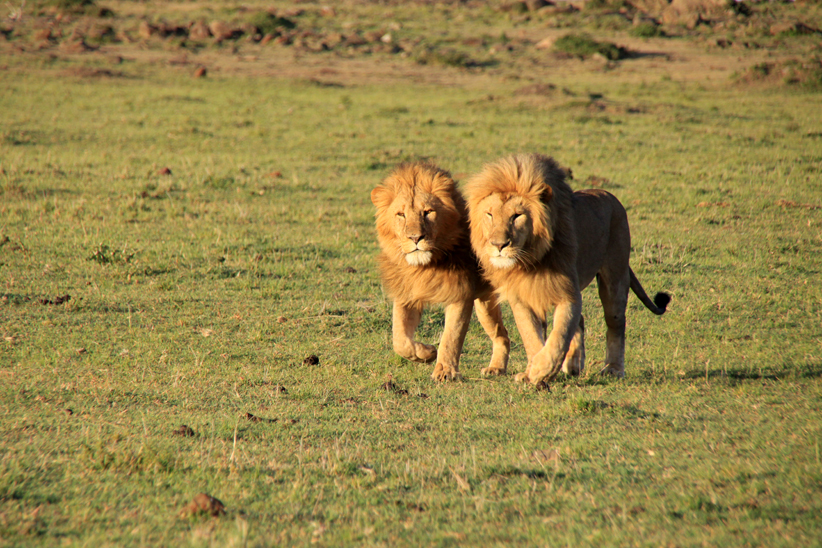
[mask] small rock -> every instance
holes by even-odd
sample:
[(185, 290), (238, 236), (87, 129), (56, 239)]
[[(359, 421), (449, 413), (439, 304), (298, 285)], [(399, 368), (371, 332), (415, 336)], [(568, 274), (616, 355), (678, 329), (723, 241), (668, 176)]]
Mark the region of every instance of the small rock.
[(401, 388), (397, 385), (391, 380), (389, 380), (382, 385), (381, 388), (386, 391), (392, 392), (399, 395), (408, 395), (408, 391)]
[(161, 175), (171, 175), (172, 173), (172, 171), (167, 167), (163, 167), (158, 170), (158, 174)]
[(189, 30), (188, 39), (195, 41), (204, 41), (210, 38), (212, 35), (207, 24), (202, 21), (198, 21), (193, 23)]
[(176, 428), (171, 434), (175, 436), (188, 437), (192, 437), (196, 436), (195, 431), (187, 425), (183, 424), (177, 430)]
[(234, 30), (226, 23), (222, 21), (213, 21), (208, 27), (211, 33), (216, 41), (221, 41), (232, 38)]
[(551, 3), (546, 0), (525, 0), (525, 4), (529, 11), (536, 11), (544, 7), (551, 5)]
[(303, 362), (304, 365), (319, 365), (320, 361), (318, 357), (318, 356), (312, 354), (305, 358)]
[(202, 513), (206, 513), (214, 517), (215, 517), (225, 514), (225, 507), (221, 501), (205, 493), (199, 493), (194, 498), (192, 502), (185, 507), (185, 514), (194, 515)]
[(193, 75), (196, 78), (201, 78), (206, 76), (207, 74), (207, 70), (204, 66), (199, 66), (195, 71)]
[(157, 31), (157, 28), (150, 24), (146, 21), (140, 21), (138, 28), (138, 34), (140, 38), (147, 39), (151, 38)]
[(254, 415), (250, 413), (246, 413), (242, 416), (251, 422), (257, 423), (262, 422), (268, 422), (270, 423), (277, 422), (278, 419), (271, 419), (259, 417)]

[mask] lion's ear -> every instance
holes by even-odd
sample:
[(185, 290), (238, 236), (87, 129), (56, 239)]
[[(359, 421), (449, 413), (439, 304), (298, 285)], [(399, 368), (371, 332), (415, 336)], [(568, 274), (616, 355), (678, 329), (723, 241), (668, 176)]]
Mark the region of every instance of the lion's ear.
[(378, 186), (373, 189), (370, 196), (372, 203), (376, 206), (379, 211), (388, 207), (393, 199), (393, 195), (388, 189), (383, 186)]
[(540, 196), (540, 201), (545, 204), (549, 204), (553, 197), (553, 190), (551, 186), (546, 185)]

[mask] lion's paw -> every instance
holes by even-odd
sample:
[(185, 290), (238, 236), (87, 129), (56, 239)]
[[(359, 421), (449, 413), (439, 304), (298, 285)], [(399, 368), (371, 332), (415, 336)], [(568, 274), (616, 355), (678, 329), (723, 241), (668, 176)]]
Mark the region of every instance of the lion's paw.
[(514, 376), (514, 380), (517, 382), (528, 383), (529, 381), (529, 377), (527, 372), (522, 372), (520, 373), (519, 373)]
[(489, 366), (481, 370), (481, 374), (484, 376), (502, 376), (507, 374), (507, 369), (493, 366)]
[(610, 375), (616, 378), (621, 379), (625, 377), (624, 366), (617, 364), (608, 364), (600, 370), (600, 374), (606, 375)]
[(415, 343), (416, 361), (420, 361), (426, 363), (433, 362), (437, 357), (437, 350), (436, 346), (419, 343)]
[(445, 365), (438, 362), (431, 377), (438, 382), (460, 380), (461, 376), (457, 367), (453, 367), (449, 365)]

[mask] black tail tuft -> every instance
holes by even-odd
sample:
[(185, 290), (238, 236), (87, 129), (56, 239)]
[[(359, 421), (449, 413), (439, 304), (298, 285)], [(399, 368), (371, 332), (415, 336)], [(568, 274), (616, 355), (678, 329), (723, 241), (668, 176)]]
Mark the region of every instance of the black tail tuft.
[(653, 300), (655, 305), (664, 312), (671, 300), (671, 296), (666, 293), (660, 292), (655, 295)]

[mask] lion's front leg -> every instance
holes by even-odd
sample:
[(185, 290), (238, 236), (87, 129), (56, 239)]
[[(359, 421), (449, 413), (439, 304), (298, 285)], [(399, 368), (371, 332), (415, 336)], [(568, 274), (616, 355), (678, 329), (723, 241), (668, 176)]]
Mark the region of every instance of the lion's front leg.
[(506, 374), (510, 350), (510, 341), (508, 333), (502, 322), (502, 315), (501, 308), (493, 295), (487, 297), (476, 299), (474, 303), (478, 319), (487, 334), (492, 341), (492, 356), (488, 367), (482, 369), (481, 374), (486, 376)]
[(420, 321), (422, 310), (418, 308), (395, 302), (393, 306), (393, 317), (392, 334), (394, 351), (401, 356), (411, 361), (427, 363), (434, 361), (437, 357), (437, 349), (433, 346), (417, 342), (413, 339), (415, 331)]
[(439, 348), (437, 363), (431, 377), (437, 381), (454, 380), (460, 378), (459, 367), (459, 361), (464, 341), (469, 325), (472, 309), (472, 299), (466, 301), (450, 304), (445, 307), (445, 325)]
[(524, 372), (515, 375), (515, 380), (519, 382), (528, 382), (531, 368), (534, 358), (543, 348), (545, 344), (545, 334), (546, 326), (544, 318), (537, 314), (529, 307), (523, 303), (514, 299), (510, 299), (510, 303), (517, 327), (524, 345), (528, 359), (528, 363)]
[(553, 328), (544, 347), (530, 362), (528, 374), (528, 381), (535, 386), (549, 382), (554, 379), (561, 369), (567, 353), (580, 324), (581, 310), (581, 296), (577, 292), (577, 298), (572, 301), (561, 303), (556, 306), (553, 321)]

